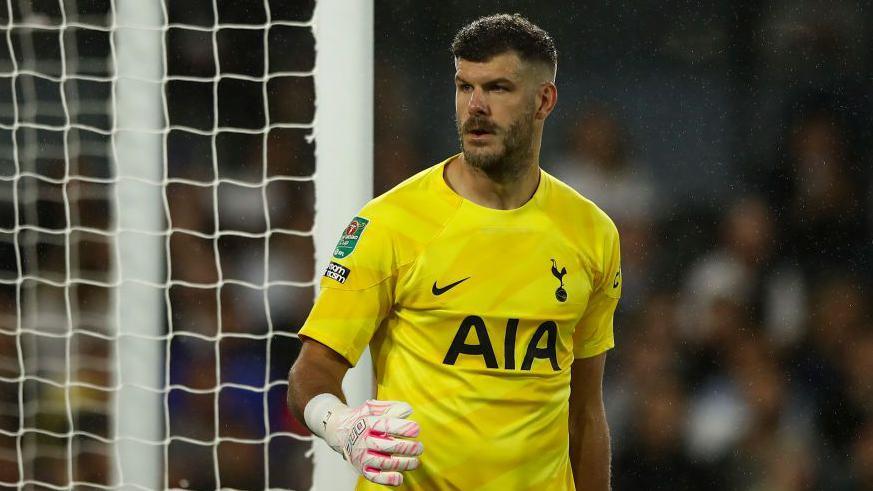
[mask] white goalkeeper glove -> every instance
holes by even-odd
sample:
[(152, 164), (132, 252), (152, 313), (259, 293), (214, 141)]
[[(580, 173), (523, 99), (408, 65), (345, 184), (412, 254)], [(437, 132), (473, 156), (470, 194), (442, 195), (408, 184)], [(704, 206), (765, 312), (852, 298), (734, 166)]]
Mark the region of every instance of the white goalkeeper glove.
[(419, 426), (416, 422), (404, 419), (412, 413), (412, 407), (406, 402), (370, 400), (359, 406), (350, 408), (333, 395), (324, 393), (314, 397), (305, 407), (304, 418), (311, 431), (325, 440), (329, 446), (339, 453), (366, 479), (375, 483), (398, 487), (403, 481), (402, 471), (412, 470), (420, 466), (418, 457), (423, 451), (423, 443), (409, 439), (419, 436)]

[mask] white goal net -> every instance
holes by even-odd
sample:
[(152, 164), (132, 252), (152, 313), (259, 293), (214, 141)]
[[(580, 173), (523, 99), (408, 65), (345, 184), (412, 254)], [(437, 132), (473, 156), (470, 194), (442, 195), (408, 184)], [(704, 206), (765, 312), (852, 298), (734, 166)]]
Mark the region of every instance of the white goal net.
[(311, 439), (285, 409), (286, 373), (300, 348), (296, 332), (307, 314), (314, 294), (315, 149), (312, 139), (315, 104), (314, 0), (0, 0), (0, 222), (0, 487), (67, 489), (76, 488), (309, 489), (312, 480)]

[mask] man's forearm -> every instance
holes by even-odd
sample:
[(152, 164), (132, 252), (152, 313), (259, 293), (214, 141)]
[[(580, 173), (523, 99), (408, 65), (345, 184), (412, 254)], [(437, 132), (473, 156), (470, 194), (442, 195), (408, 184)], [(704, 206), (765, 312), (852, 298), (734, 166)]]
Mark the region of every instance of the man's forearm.
[(289, 377), (289, 382), (288, 401), (289, 407), (296, 418), (302, 423), (304, 422), (303, 412), (306, 405), (314, 396), (324, 393), (330, 393), (335, 395), (345, 402), (341, 384), (327, 377), (314, 373), (301, 374), (295, 372), (292, 367)]
[(304, 410), (307, 404), (313, 397), (323, 393), (333, 394), (345, 403), (345, 398), (342, 391), (342, 379), (347, 368), (341, 361), (331, 358), (323, 346), (310, 342), (306, 342), (297, 360), (289, 372), (287, 400), (288, 405), (295, 417), (304, 424)]
[(580, 418), (576, 425), (571, 425), (570, 438), (570, 452), (571, 464), (577, 491), (608, 491), (610, 487), (610, 465), (611, 455), (609, 431), (604, 411), (600, 410)]

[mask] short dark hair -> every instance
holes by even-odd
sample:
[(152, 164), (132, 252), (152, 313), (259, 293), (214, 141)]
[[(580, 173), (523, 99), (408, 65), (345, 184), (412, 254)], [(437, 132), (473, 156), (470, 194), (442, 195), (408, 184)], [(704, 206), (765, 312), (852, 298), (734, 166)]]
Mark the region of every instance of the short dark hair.
[(497, 14), (479, 18), (460, 29), (454, 38), (451, 48), (454, 57), (476, 62), (483, 62), (511, 50), (516, 52), (522, 60), (541, 62), (555, 70), (557, 63), (557, 52), (554, 41), (548, 33), (519, 14)]

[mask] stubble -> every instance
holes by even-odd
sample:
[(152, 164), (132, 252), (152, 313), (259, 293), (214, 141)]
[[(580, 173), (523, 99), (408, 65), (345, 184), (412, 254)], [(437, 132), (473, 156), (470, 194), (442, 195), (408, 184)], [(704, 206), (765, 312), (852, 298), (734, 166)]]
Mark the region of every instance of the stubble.
[(465, 145), (464, 136), (470, 128), (483, 128), (493, 131), (499, 129), (482, 118), (471, 117), (462, 125), (456, 118), (456, 124), (461, 148), (467, 163), (483, 172), (496, 182), (506, 182), (516, 179), (524, 170), (532, 155), (533, 141), (533, 111), (521, 115), (502, 135), (494, 134), (498, 138), (502, 138), (502, 151), (479, 151), (473, 148), (468, 149)]

